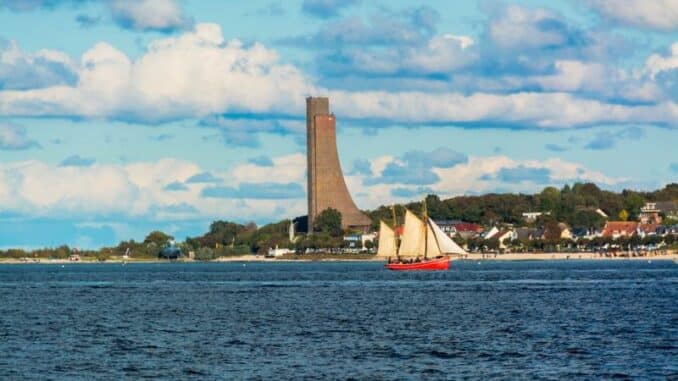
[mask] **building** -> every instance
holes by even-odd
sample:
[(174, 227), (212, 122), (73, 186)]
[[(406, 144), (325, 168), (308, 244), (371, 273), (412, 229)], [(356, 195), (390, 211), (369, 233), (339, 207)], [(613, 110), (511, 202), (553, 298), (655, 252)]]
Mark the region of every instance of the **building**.
[(336, 141), (336, 118), (329, 110), (329, 99), (325, 97), (308, 97), (306, 101), (307, 110), (307, 133), (308, 221), (309, 232), (312, 230), (314, 218), (323, 211), (329, 208), (337, 209), (342, 215), (342, 228), (365, 230), (371, 225), (371, 220), (357, 208), (348, 191), (338, 157)]
[(441, 229), (441, 230), (450, 236), (453, 236), (457, 231), (455, 226), (463, 221), (457, 220), (436, 220), (434, 221)]
[(483, 232), (482, 226), (473, 223), (465, 222), (458, 220), (436, 220), (435, 222), (448, 236), (453, 237), (456, 235), (458, 235), (464, 239), (475, 238)]
[(483, 238), (486, 239), (491, 239), (497, 235), (500, 232), (498, 228), (497, 227), (493, 227), (488, 230), (488, 231), (484, 233)]
[(550, 212), (523, 212), (522, 215), (526, 222), (532, 222), (536, 221), (537, 218), (543, 215), (550, 215)]
[(266, 257), (280, 257), (284, 255), (291, 254), (295, 254), (294, 250), (293, 250), (286, 248), (279, 248), (276, 244), (276, 248), (270, 248), (267, 252)]
[(678, 218), (678, 206), (672, 201), (660, 201), (656, 202), (647, 202), (640, 210), (639, 219), (642, 224), (660, 224), (662, 221), (662, 216), (674, 219)]
[(631, 221), (608, 221), (605, 225), (602, 232), (602, 237), (610, 237), (614, 239), (621, 237), (628, 237), (633, 236), (636, 232), (638, 228), (639, 223)]
[(370, 233), (368, 234), (356, 234), (344, 236), (344, 241), (348, 242), (348, 247), (353, 249), (366, 250), (366, 242), (372, 242), (376, 239), (377, 235), (376, 233)]
[(607, 213), (606, 213), (601, 209), (599, 208), (595, 210), (596, 213), (602, 217), (606, 219), (609, 218)]
[(637, 233), (640, 237), (644, 237), (648, 236), (657, 235), (657, 231), (660, 225), (656, 224), (641, 224), (643, 223), (639, 224), (637, 229)]
[(520, 227), (515, 230), (517, 238), (522, 241), (528, 241), (538, 239), (540, 239), (544, 232), (539, 229), (527, 227)]
[(505, 249), (510, 245), (511, 241), (517, 238), (517, 234), (514, 230), (506, 229), (508, 230), (503, 230), (496, 234), (493, 238), (495, 238), (498, 240), (500, 249)]
[(678, 204), (674, 201), (659, 201), (655, 203), (657, 208), (663, 216), (673, 219), (678, 219)]
[(660, 215), (660, 211), (657, 207), (657, 204), (654, 202), (647, 202), (640, 210), (639, 219), (642, 224), (657, 224), (661, 223), (662, 219)]

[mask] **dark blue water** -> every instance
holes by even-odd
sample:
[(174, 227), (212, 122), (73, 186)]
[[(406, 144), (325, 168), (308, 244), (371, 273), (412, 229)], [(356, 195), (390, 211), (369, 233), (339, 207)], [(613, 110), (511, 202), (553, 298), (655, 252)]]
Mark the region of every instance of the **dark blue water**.
[(570, 262), (455, 262), (449, 272), (425, 273), (392, 273), (373, 263), (290, 263), (166, 264), (38, 265), (0, 266), (0, 379), (79, 380), (164, 379), (228, 380), (233, 379), (483, 379), (678, 379), (678, 266), (671, 262)]

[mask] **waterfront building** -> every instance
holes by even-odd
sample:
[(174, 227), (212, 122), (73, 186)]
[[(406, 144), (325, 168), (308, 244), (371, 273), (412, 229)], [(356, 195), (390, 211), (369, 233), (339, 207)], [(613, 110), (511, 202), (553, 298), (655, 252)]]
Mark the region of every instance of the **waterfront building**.
[(642, 224), (661, 224), (663, 215), (669, 218), (678, 218), (678, 206), (672, 201), (659, 201), (657, 202), (647, 202), (640, 210), (639, 219)]
[(550, 212), (523, 212), (522, 215), (524, 218), (526, 222), (535, 222), (537, 218), (543, 215), (550, 215)]
[(647, 202), (640, 210), (639, 219), (642, 224), (656, 224), (661, 223), (662, 219), (660, 215), (660, 211), (657, 207), (657, 203), (653, 202)]
[(308, 230), (312, 231), (315, 217), (323, 211), (329, 208), (337, 209), (342, 215), (342, 228), (366, 231), (371, 224), (371, 220), (357, 208), (348, 190), (339, 161), (336, 140), (336, 116), (329, 111), (329, 99), (325, 97), (308, 97), (306, 101), (307, 121), (307, 163)]
[(632, 221), (608, 221), (605, 225), (602, 232), (602, 237), (610, 237), (614, 239), (621, 237), (629, 237), (635, 234), (638, 228), (639, 223)]

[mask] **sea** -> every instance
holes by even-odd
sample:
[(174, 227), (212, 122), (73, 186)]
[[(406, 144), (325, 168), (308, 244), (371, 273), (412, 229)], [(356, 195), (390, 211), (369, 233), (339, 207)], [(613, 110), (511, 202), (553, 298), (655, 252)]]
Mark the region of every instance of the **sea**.
[(454, 262), (449, 272), (389, 272), (379, 263), (358, 262), (206, 263), (20, 265), (0, 265), (0, 380), (458, 380), (678, 380), (678, 265), (670, 261), (619, 261), (592, 261)]

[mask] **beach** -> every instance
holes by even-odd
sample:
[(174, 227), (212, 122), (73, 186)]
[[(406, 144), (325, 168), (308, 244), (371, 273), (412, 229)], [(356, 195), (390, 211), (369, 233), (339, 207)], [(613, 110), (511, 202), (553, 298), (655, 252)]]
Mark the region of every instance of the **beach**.
[[(502, 254), (488, 253), (469, 253), (462, 258), (453, 256), (451, 260), (494, 261), (541, 261), (564, 260), (592, 260), (609, 261), (632, 260), (663, 260), (678, 261), (678, 252), (674, 250), (639, 256), (628, 256), (628, 254), (617, 254), (617, 256), (605, 256), (598, 253), (586, 252), (571, 252), (567, 253), (559, 252), (537, 253), (506, 253)], [(363, 256), (357, 258), (348, 256), (344, 258), (335, 255), (331, 257), (323, 258), (322, 256), (308, 257), (301, 256), (295, 257), (272, 258), (261, 255), (243, 255), (237, 256), (220, 257), (210, 262), (266, 262), (270, 263), (279, 262), (353, 262), (357, 261), (374, 262), (384, 261), (377, 258), (367, 258)], [(125, 259), (113, 257), (104, 261), (99, 261), (95, 258), (83, 258), (79, 261), (72, 261), (65, 259), (30, 258), (26, 260), (22, 259), (6, 258), (0, 259), (0, 264), (53, 264), (57, 265), (74, 264), (121, 263), (167, 263), (167, 260), (137, 259)], [(200, 262), (185, 257), (176, 262)]]

